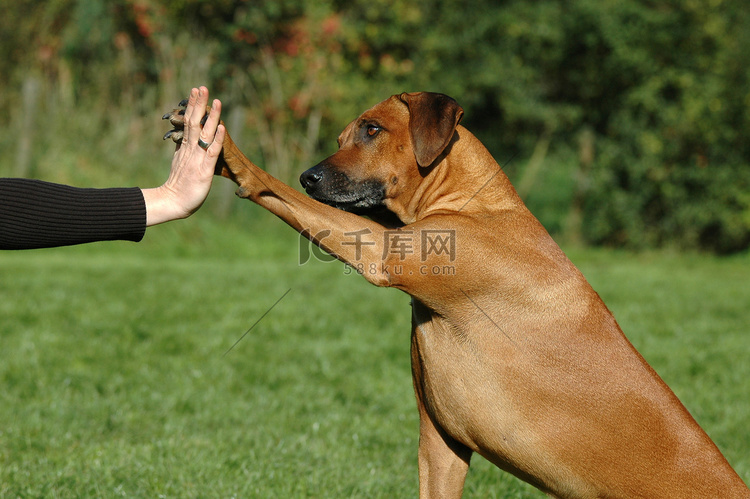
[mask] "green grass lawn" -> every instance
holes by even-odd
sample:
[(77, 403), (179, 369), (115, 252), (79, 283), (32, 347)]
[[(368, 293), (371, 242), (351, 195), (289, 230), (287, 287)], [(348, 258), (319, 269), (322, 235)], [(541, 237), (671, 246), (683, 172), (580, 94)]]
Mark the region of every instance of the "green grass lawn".
[[(0, 497), (415, 497), (417, 493), (417, 419), (409, 366), (409, 299), (396, 290), (377, 289), (356, 276), (346, 275), (342, 264), (314, 262), (298, 266), (298, 236), (281, 223), (262, 216), (260, 210), (248, 207), (260, 219), (242, 228), (229, 224), (215, 227), (200, 218), (151, 229), (142, 243), (105, 243), (74, 248), (0, 253)], [(604, 299), (631, 340), (668, 383), (711, 436), (747, 483), (750, 477), (750, 257), (722, 258), (655, 253), (638, 255), (600, 250), (575, 250), (570, 255)], [(466, 485), (466, 497), (543, 497), (539, 492), (475, 457)], [(288, 289), (289, 293), (230, 351), (225, 353)]]

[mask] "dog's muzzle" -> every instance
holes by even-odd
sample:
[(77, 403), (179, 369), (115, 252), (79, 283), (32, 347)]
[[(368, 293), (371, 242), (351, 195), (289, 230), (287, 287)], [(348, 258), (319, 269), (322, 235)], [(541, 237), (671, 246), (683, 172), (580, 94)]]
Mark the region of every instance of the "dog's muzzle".
[(358, 182), (354, 182), (344, 173), (322, 162), (300, 174), (300, 183), (310, 197), (316, 200), (345, 211), (361, 214), (367, 214), (370, 210), (382, 206), (384, 199), (384, 187), (382, 183), (376, 180), (370, 180)]

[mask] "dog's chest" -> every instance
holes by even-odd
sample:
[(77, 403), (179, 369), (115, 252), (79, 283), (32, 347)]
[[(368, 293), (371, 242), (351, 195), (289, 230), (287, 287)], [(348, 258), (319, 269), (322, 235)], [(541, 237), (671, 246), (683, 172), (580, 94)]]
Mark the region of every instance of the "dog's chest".
[[(486, 384), (487, 380), (483, 373), (483, 363), (482, 354), (476, 350), (476, 345), (461, 331), (417, 301), (413, 299), (412, 361), (419, 364), (415, 371), (415, 383), (419, 384), (426, 401), (436, 414), (449, 414), (453, 416), (466, 412), (465, 417), (471, 417), (472, 407), (477, 400), (477, 394), (481, 393), (488, 387), (476, 386)], [(443, 425), (451, 426), (446, 420)]]

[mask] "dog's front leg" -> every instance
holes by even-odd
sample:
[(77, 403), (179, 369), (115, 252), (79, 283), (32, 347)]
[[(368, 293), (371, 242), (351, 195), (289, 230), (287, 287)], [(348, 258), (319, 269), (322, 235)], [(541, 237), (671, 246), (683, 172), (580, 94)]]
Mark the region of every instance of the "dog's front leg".
[(416, 324), (413, 325), (411, 353), (412, 357), (412, 373), (420, 420), (420, 434), (418, 452), (419, 480), (419, 495), (421, 499), (430, 498), (461, 498), (472, 454), (471, 449), (452, 438), (436, 423), (428, 411), (424, 391), (422, 365), (420, 358)]
[(351, 213), (345, 212), (314, 200), (277, 179), (255, 165), (241, 153), (227, 135), (224, 142), (222, 156), (226, 166), (221, 174), (238, 183), (237, 195), (250, 200), (270, 211), (303, 235), (340, 260), (351, 266), (360, 273), (370, 282), (378, 286), (391, 286), (391, 278), (388, 271), (387, 257), (384, 260), (385, 227), (373, 221)]
[[(303, 235), (343, 262), (349, 264), (370, 282), (379, 286), (390, 286), (387, 262), (383, 260), (384, 235), (385, 227), (371, 220), (323, 204), (290, 187), (258, 167), (243, 154), (227, 132), (217, 166), (217, 174), (230, 179), (239, 185), (237, 195), (252, 201), (273, 213)], [(164, 136), (178, 143), (182, 140), (184, 124), (184, 106), (187, 101), (183, 101), (178, 108), (163, 116), (175, 127)]]
[(420, 402), (420, 434), (418, 452), (419, 478), (419, 492), (420, 498), (461, 498), (472, 452), (466, 447), (445, 434), (433, 421)]

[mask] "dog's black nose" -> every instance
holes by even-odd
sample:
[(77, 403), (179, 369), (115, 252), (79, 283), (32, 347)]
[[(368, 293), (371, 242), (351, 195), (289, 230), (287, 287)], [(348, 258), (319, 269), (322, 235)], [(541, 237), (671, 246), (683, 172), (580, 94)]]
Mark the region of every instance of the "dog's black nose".
[(302, 185), (302, 187), (306, 189), (313, 186), (318, 183), (322, 180), (323, 176), (321, 171), (315, 167), (314, 167), (307, 170), (301, 174), (300, 178), (300, 182)]

